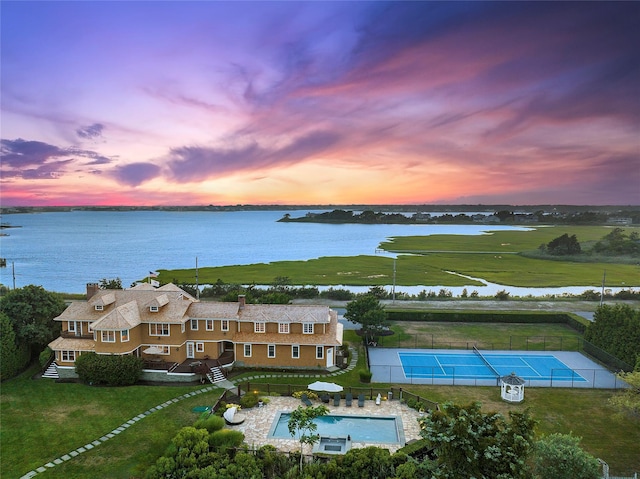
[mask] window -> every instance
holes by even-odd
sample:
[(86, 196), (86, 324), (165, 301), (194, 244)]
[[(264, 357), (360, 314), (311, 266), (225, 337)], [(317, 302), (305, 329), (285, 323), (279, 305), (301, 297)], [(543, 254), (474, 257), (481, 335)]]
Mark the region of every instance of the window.
[(205, 348), (204, 347), (204, 342), (196, 342), (196, 352), (203, 353)]
[(103, 311), (103, 305), (95, 305), (95, 310), (98, 311)]
[(76, 332), (76, 322), (74, 321), (69, 321), (68, 324), (68, 331), (71, 332)]
[(254, 322), (254, 332), (257, 333), (265, 333), (265, 322)]
[(229, 331), (229, 321), (227, 320), (221, 320), (221, 330), (224, 331)]
[(323, 359), (324, 355), (324, 347), (322, 346), (316, 346), (316, 359)]
[(279, 323), (279, 333), (286, 334), (290, 333), (289, 328), (289, 323)]
[(115, 331), (103, 331), (102, 330), (101, 335), (102, 342), (115, 342)]
[(196, 319), (191, 319), (190, 322), (190, 327), (192, 331), (197, 331), (198, 329), (198, 320)]
[(128, 342), (129, 340), (129, 330), (123, 330), (120, 332), (121, 338), (121, 342)]
[(159, 351), (157, 354), (168, 355), (170, 354), (170, 348), (171, 347), (167, 346), (156, 345)]
[(251, 357), (252, 355), (252, 345), (250, 344), (244, 344), (244, 357)]
[(213, 331), (214, 329), (214, 323), (213, 319), (207, 319), (205, 322), (206, 330), (209, 331)]
[(154, 336), (170, 336), (170, 325), (166, 323), (149, 323), (149, 335)]
[(159, 311), (159, 307), (154, 305), (155, 306), (150, 306), (150, 312), (157, 312)]
[(292, 354), (292, 358), (295, 359), (299, 359), (300, 357), (300, 346), (298, 345), (292, 345), (291, 348)]
[(61, 361), (66, 362), (71, 362), (75, 361), (76, 357), (76, 352), (74, 351), (61, 351)]
[(275, 344), (269, 344), (268, 347), (268, 358), (275, 358), (276, 356), (276, 348)]
[(314, 332), (314, 324), (312, 323), (303, 323), (303, 334), (313, 334)]

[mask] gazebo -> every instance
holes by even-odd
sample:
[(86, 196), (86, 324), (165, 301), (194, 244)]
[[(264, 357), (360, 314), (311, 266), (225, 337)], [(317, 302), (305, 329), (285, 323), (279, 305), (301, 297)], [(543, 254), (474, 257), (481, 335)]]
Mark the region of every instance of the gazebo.
[(500, 378), (501, 392), (501, 398), (506, 401), (512, 403), (518, 403), (523, 401), (524, 397), (524, 388), (525, 380), (516, 375), (514, 371), (510, 374)]

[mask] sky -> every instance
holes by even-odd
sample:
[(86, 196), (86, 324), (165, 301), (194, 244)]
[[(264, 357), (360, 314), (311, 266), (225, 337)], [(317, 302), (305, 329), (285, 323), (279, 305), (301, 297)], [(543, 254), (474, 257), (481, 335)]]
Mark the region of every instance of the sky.
[(640, 2), (514, 2), (222, 1), (73, 1), (1, 1), (0, 122), (1, 156), (0, 201), (3, 206), (89, 205), (384, 204), (507, 204), (640, 205)]

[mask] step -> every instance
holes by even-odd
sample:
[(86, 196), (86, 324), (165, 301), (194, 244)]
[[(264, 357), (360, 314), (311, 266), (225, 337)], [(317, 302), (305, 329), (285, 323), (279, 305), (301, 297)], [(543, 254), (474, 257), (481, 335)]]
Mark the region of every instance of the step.
[(55, 363), (52, 363), (45, 371), (42, 375), (43, 378), (59, 379), (59, 375), (57, 371)]

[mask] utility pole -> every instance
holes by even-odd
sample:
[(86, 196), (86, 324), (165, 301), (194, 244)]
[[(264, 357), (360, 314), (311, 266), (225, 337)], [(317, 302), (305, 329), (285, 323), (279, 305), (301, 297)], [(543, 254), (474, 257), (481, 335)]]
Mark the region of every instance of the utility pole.
[(392, 301), (395, 302), (395, 296), (396, 276), (396, 258), (394, 258), (393, 261), (393, 280), (392, 297)]
[(196, 255), (196, 294), (196, 299), (199, 300), (199, 290), (198, 273), (198, 259)]

